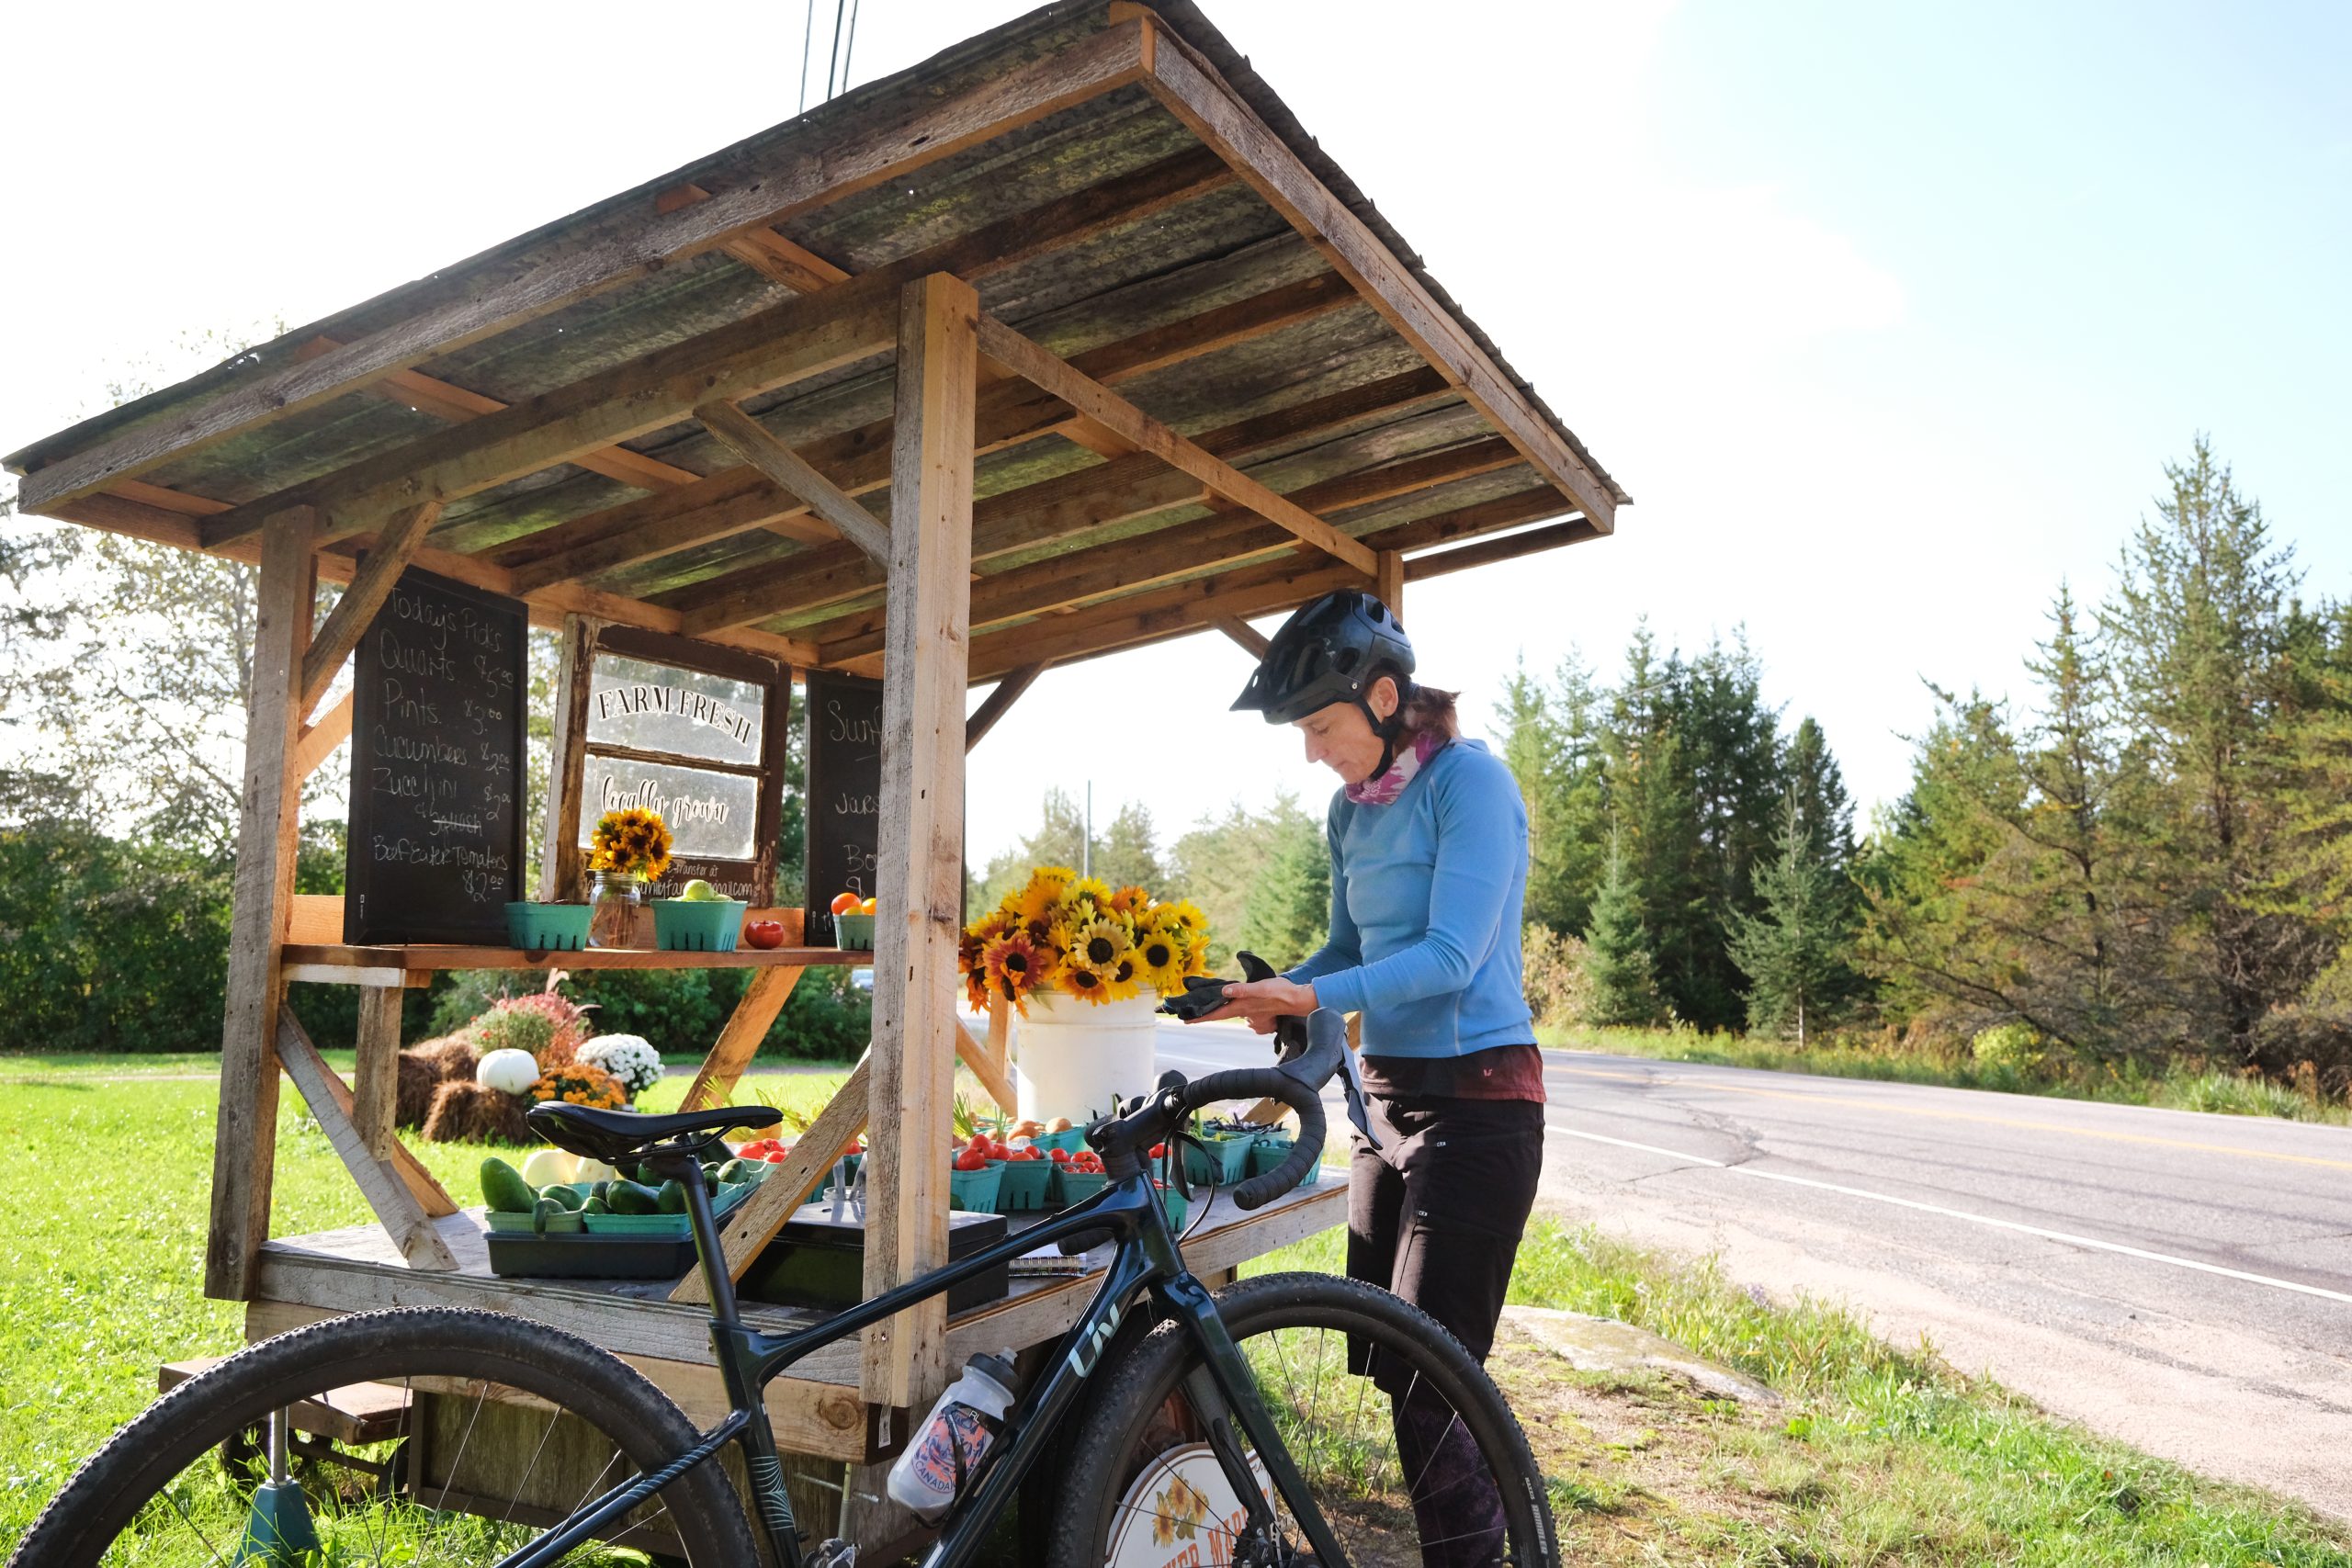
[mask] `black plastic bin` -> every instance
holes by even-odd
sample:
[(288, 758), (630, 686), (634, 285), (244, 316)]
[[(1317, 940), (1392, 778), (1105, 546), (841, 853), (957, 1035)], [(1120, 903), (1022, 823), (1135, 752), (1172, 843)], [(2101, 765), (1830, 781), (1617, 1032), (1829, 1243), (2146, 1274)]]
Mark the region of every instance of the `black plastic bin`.
[[(865, 1300), (863, 1260), (865, 1224), (851, 1212), (835, 1220), (831, 1203), (805, 1205), (760, 1255), (738, 1283), (742, 1299), (799, 1307), (838, 1311)], [(1003, 1215), (956, 1211), (950, 1213), (949, 1259), (953, 1261), (1004, 1238), (1009, 1231)], [(949, 1312), (960, 1312), (1004, 1298), (1010, 1292), (1010, 1264), (985, 1272), (952, 1289), (945, 1296)]]

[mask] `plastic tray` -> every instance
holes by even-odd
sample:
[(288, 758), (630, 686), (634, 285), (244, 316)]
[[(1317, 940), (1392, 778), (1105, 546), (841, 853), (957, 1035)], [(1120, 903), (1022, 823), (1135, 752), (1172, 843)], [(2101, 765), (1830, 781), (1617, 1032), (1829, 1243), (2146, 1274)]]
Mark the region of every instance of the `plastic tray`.
[[(494, 1234), (530, 1235), (539, 1234), (534, 1213), (484, 1211), (488, 1230)], [(562, 1214), (549, 1214), (545, 1235), (578, 1235), (582, 1230), (584, 1216), (577, 1211), (568, 1211)]]
[(656, 1280), (675, 1280), (695, 1265), (693, 1239), (661, 1236), (601, 1236), (583, 1234), (538, 1235), (493, 1233), (485, 1237), (492, 1272), (500, 1276)]
[[(685, 1213), (628, 1214), (584, 1214), (585, 1228), (591, 1236), (669, 1236), (691, 1239), (691, 1218)], [(743, 1183), (723, 1186), (712, 1201), (715, 1216), (724, 1216), (752, 1193), (755, 1184)]]
[(874, 946), (876, 916), (862, 914), (842, 914), (833, 917), (837, 946), (844, 950), (870, 952)]
[(653, 899), (656, 949), (666, 951), (736, 952), (742, 922), (749, 907), (748, 902), (726, 899), (692, 901), (673, 898)]
[(576, 951), (585, 948), (593, 907), (585, 903), (540, 903), (514, 900), (505, 905), (509, 945), (529, 952)]
[(1103, 1190), (1109, 1180), (1106, 1173), (1085, 1173), (1070, 1171), (1056, 1165), (1052, 1201), (1056, 1207), (1068, 1207)]
[(1074, 1154), (1086, 1147), (1084, 1126), (1074, 1126), (1062, 1132), (1040, 1134), (1032, 1140), (1037, 1147), (1049, 1151), (1057, 1148)]

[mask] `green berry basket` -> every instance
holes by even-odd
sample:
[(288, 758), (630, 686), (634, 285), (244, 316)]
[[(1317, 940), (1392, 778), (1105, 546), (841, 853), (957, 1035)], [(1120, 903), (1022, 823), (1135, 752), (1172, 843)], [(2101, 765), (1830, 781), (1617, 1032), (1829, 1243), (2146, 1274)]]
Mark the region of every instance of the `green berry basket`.
[(1055, 1171), (1054, 1162), (1043, 1158), (1035, 1160), (1005, 1160), (995, 1212), (1006, 1213), (1041, 1210), (1046, 1206)]
[(1100, 1192), (1108, 1183), (1107, 1173), (1087, 1173), (1071, 1171), (1055, 1164), (1052, 1201), (1057, 1207), (1067, 1207)]
[(580, 951), (586, 945), (593, 907), (585, 903), (542, 903), (512, 900), (504, 906), (510, 946), (528, 952)]
[(1261, 1137), (1258, 1134), (1224, 1134), (1202, 1137), (1206, 1151), (1188, 1142), (1183, 1146), (1185, 1172), (1193, 1183), (1213, 1182), (1223, 1187), (1240, 1181), (1248, 1170), (1250, 1153)]
[(652, 900), (657, 949), (667, 951), (735, 952), (748, 902), (729, 899), (694, 900), (665, 898)]
[(1161, 1187), (1159, 1194), (1170, 1227), (1182, 1232), (1189, 1211), (1189, 1201), (1183, 1192), (1173, 1187)]
[[(1248, 1163), (1248, 1175), (1254, 1177), (1270, 1172), (1281, 1165), (1291, 1154), (1295, 1145), (1293, 1138), (1270, 1134), (1259, 1135), (1250, 1147)], [(1321, 1168), (1319, 1163), (1310, 1165), (1296, 1186), (1303, 1188), (1315, 1186), (1319, 1179)]]
[[(628, 1236), (686, 1236), (691, 1235), (691, 1218), (685, 1213), (664, 1213), (646, 1214), (591, 1213), (583, 1215), (585, 1228), (590, 1234)], [(715, 1216), (723, 1217), (752, 1194), (756, 1183), (740, 1183), (722, 1186), (711, 1201)]]
[(1006, 1162), (990, 1160), (978, 1171), (951, 1171), (949, 1179), (951, 1208), (968, 1213), (991, 1213), (997, 1210)]
[(1074, 1155), (1085, 1147), (1085, 1128), (1081, 1124), (1063, 1131), (1038, 1134), (1032, 1141), (1039, 1148), (1049, 1152), (1056, 1149), (1064, 1150)]
[(874, 948), (876, 916), (868, 914), (846, 913), (833, 916), (837, 947), (846, 950), (870, 952)]

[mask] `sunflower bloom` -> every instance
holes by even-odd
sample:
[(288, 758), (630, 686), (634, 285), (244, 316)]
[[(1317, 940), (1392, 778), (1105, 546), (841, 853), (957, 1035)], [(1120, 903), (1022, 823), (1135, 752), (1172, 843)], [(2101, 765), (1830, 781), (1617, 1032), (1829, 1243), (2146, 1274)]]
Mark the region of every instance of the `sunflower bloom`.
[(998, 939), (989, 944), (984, 955), (984, 974), (987, 981), (1009, 999), (1019, 1003), (1043, 982), (1047, 970), (1036, 947), (1024, 932), (1016, 932)]
[(1174, 934), (1154, 927), (1138, 933), (1134, 948), (1142, 981), (1162, 995), (1171, 995), (1182, 990), (1186, 953), (1185, 944)]
[(1130, 951), (1123, 953), (1102, 972), (1103, 984), (1102, 999), (1107, 1001), (1129, 999), (1137, 994), (1142, 985), (1142, 969), (1134, 952)]
[(1105, 911), (1125, 918), (1131, 923), (1139, 919), (1150, 905), (1150, 896), (1145, 888), (1132, 885), (1120, 886), (1104, 903)]
[(1106, 968), (1132, 949), (1133, 943), (1129, 931), (1123, 923), (1108, 919), (1097, 919), (1072, 931), (1073, 940), (1066, 945), (1071, 953), (1081, 956), (1095, 968)]
[(1065, 959), (1054, 976), (1055, 984), (1067, 994), (1097, 1004), (1107, 1000), (1107, 971), (1091, 967), (1080, 954), (1074, 953)]

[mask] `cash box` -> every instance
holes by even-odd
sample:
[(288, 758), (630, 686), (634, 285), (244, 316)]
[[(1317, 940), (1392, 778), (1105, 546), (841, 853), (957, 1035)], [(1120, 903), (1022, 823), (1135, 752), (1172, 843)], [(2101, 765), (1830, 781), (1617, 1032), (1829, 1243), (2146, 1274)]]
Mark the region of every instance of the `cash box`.
[[(739, 1280), (738, 1294), (744, 1300), (838, 1312), (865, 1300), (864, 1275), (865, 1220), (846, 1205), (838, 1218), (831, 1202), (819, 1202), (799, 1209)], [(950, 1213), (949, 1261), (958, 1260), (1005, 1238), (1009, 1224), (1003, 1215), (956, 1211)], [(945, 1296), (948, 1312), (958, 1313), (1004, 1298), (1010, 1292), (1009, 1262), (952, 1288)]]

